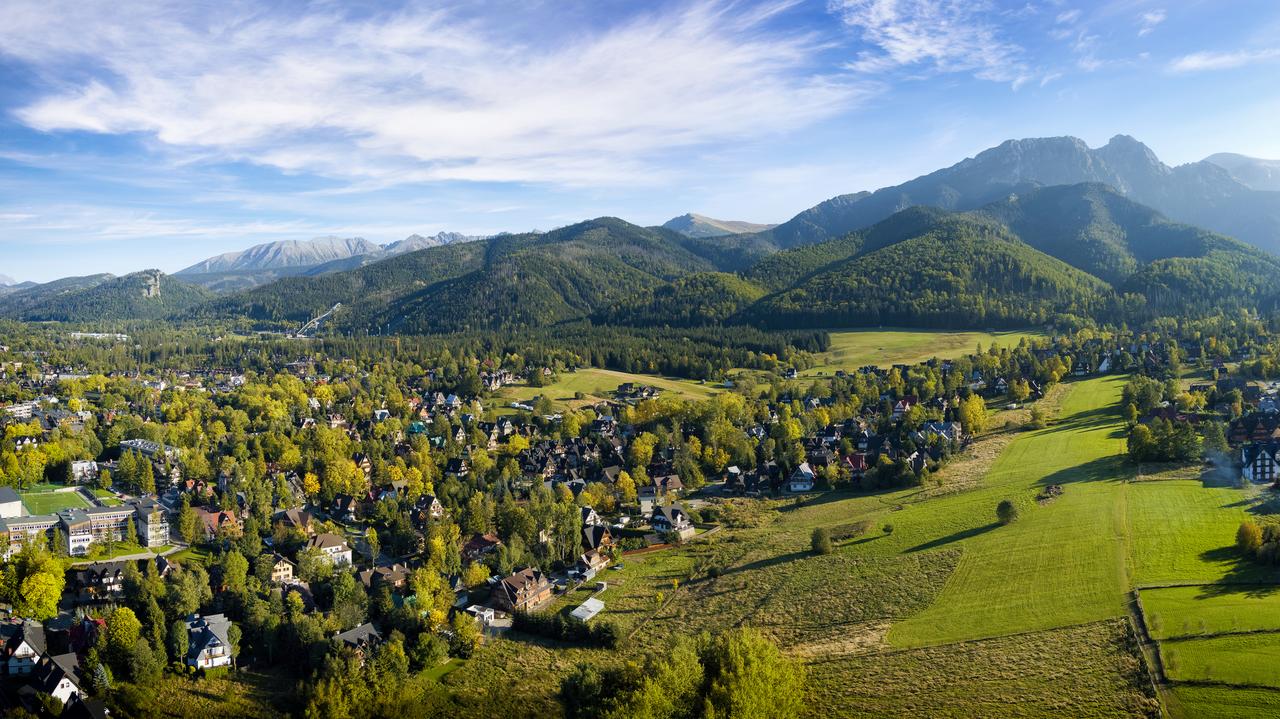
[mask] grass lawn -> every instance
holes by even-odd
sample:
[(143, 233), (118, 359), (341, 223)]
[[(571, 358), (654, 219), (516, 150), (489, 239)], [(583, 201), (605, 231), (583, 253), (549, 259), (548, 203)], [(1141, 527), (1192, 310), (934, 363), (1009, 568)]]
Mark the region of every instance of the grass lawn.
[(1044, 336), (1038, 331), (1015, 331), (993, 332), (971, 331), (927, 331), (903, 329), (885, 330), (834, 330), (830, 332), (831, 347), (817, 356), (818, 365), (803, 371), (801, 375), (832, 374), (837, 370), (853, 371), (862, 366), (875, 365), (886, 367), (896, 363), (913, 364), (935, 357), (948, 358), (972, 352), (980, 342), (985, 349), (995, 343), (1007, 347), (1015, 347), (1023, 337), (1034, 338)]
[[(1259, 631), (1280, 631), (1280, 586), (1265, 587), (1261, 586), (1202, 585), (1141, 590), (1140, 595), (1146, 617), (1149, 634), (1157, 640), (1228, 633)], [(1280, 636), (1272, 636), (1273, 641), (1280, 643)]]
[(1241, 688), (1201, 685), (1178, 685), (1173, 688), (1168, 708), (1170, 716), (1200, 719), (1250, 719), (1267, 716), (1280, 716), (1280, 691), (1257, 688)]
[[(1199, 581), (1214, 582), (1230, 576), (1237, 581), (1260, 577), (1261, 572), (1253, 565), (1240, 563), (1234, 548), (1235, 533), (1246, 516), (1247, 496), (1243, 490), (1233, 488), (1207, 487), (1198, 478), (1163, 481), (1141, 481), (1127, 486), (1127, 518), (1130, 541), (1130, 564), (1134, 583), (1139, 586), (1150, 584)], [(1189, 474), (1184, 471), (1174, 471), (1175, 476)]]
[(874, 653), (816, 660), (810, 666), (809, 717), (1023, 717), (1046, 716), (1077, 717), (1159, 717), (1157, 701), (1143, 690), (1144, 679), (1139, 662), (1125, 636), (1123, 621), (1114, 620), (1071, 628), (889, 653)]
[(1280, 633), (1258, 633), (1191, 639), (1163, 641), (1160, 646), (1167, 677), (1175, 681), (1215, 682), (1276, 688), (1280, 688)]
[[(1123, 615), (1127, 582), (1124, 538), (1125, 478), (1133, 473), (1122, 461), (1123, 434), (1114, 406), (1124, 381), (1116, 376), (1077, 382), (1063, 401), (1061, 419), (1047, 428), (1018, 436), (995, 462), (981, 488), (908, 507), (891, 518), (897, 529), (889, 541), (871, 545), (911, 552), (947, 546), (963, 547), (964, 556), (933, 606), (890, 630), (889, 643), (904, 647), (935, 644), (1078, 624)], [(1004, 497), (1016, 501), (1022, 518), (1007, 527), (996, 524), (994, 507)], [(1033, 499), (1045, 484), (1064, 484), (1064, 494), (1042, 506)]]
[[(538, 396), (546, 395), (560, 406), (573, 408), (611, 398), (618, 385), (630, 382), (659, 388), (664, 394), (678, 396), (685, 399), (705, 399), (718, 391), (714, 383), (700, 384), (695, 381), (651, 375), (636, 374), (597, 368), (583, 368), (573, 372), (563, 372), (559, 374), (556, 382), (540, 387), (534, 387), (522, 384), (502, 388), (497, 394), (506, 403), (513, 401), (527, 402)], [(586, 399), (578, 400), (574, 396), (581, 392)]]
[(23, 503), (30, 514), (37, 515), (50, 514), (65, 508), (86, 508), (91, 505), (77, 492), (25, 492), (21, 494)]

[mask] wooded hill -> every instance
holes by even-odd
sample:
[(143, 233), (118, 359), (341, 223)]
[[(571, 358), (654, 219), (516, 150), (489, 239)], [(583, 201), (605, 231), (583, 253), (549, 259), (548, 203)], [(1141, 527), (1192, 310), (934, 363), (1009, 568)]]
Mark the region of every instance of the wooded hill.
[(215, 297), (160, 274), (161, 302), (128, 288), (138, 275), (100, 281), (89, 288), (53, 292), (43, 285), (0, 299), (0, 315), (28, 319), (141, 318), (246, 321), (262, 326), (295, 327), (341, 303), (329, 327), (337, 332), (422, 334), (548, 327), (571, 321), (641, 327), (748, 324), (763, 328), (897, 325), (942, 327), (1013, 326), (1051, 322), (1134, 321), (1162, 314), (1192, 314), (1230, 309), (1274, 307), (1280, 259), (1243, 243), (1203, 229), (1175, 223), (1103, 184), (1027, 187), (967, 213), (912, 206), (870, 226), (826, 241), (771, 253), (756, 234), (695, 238), (662, 228), (642, 228), (614, 218), (600, 218), (545, 233), (505, 235), (481, 241), (433, 247), (350, 270), (317, 276), (290, 277), (243, 292)]

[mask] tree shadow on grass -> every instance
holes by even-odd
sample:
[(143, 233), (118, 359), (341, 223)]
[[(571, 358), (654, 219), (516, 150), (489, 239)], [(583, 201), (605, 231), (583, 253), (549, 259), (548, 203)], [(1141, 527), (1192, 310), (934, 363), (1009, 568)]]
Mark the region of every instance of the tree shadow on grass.
[(1239, 550), (1233, 546), (1224, 546), (1202, 552), (1199, 556), (1202, 561), (1217, 564), (1229, 564), (1227, 571), (1218, 581), (1201, 586), (1200, 598), (1218, 597), (1234, 594), (1244, 595), (1253, 598), (1263, 598), (1280, 593), (1280, 573), (1275, 568), (1241, 557)]
[(801, 550), (772, 557), (729, 568), (723, 571), (721, 576), (725, 576), (747, 571), (767, 568), (792, 561), (809, 556), (814, 556), (812, 552), (808, 550)]
[(1113, 455), (1096, 459), (1085, 463), (1065, 468), (1049, 474), (1038, 481), (1038, 485), (1060, 485), (1083, 482), (1110, 481), (1119, 481), (1125, 479), (1131, 472), (1125, 470), (1125, 458), (1119, 455)]
[(989, 524), (959, 531), (949, 535), (914, 546), (904, 550), (907, 553), (911, 553), (928, 550), (947, 545), (954, 542), (960, 541), (983, 534), (1000, 526), (999, 522), (993, 522)]

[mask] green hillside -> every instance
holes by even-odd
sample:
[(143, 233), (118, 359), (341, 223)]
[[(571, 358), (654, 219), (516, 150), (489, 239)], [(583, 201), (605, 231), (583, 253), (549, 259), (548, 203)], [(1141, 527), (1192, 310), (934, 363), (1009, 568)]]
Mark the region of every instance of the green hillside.
[(1105, 314), (1113, 304), (1113, 292), (1104, 282), (1028, 246), (998, 223), (965, 216), (953, 216), (940, 221), (925, 233), (850, 259), (830, 264), (797, 285), (762, 300), (745, 313), (750, 321), (772, 327), (822, 327), (878, 325), (959, 326), (1021, 326), (1044, 323), (1064, 315), (1087, 317)]

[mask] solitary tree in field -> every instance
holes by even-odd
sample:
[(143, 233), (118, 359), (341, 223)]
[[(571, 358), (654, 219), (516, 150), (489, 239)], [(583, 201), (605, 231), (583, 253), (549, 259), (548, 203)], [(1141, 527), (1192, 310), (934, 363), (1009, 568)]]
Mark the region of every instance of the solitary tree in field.
[(999, 522), (1003, 525), (1007, 525), (1017, 520), (1019, 515), (1017, 507), (1010, 499), (1003, 499), (997, 506), (996, 511)]
[(832, 544), (829, 529), (822, 527), (814, 528), (811, 539), (812, 550), (815, 554), (824, 555), (832, 553)]

